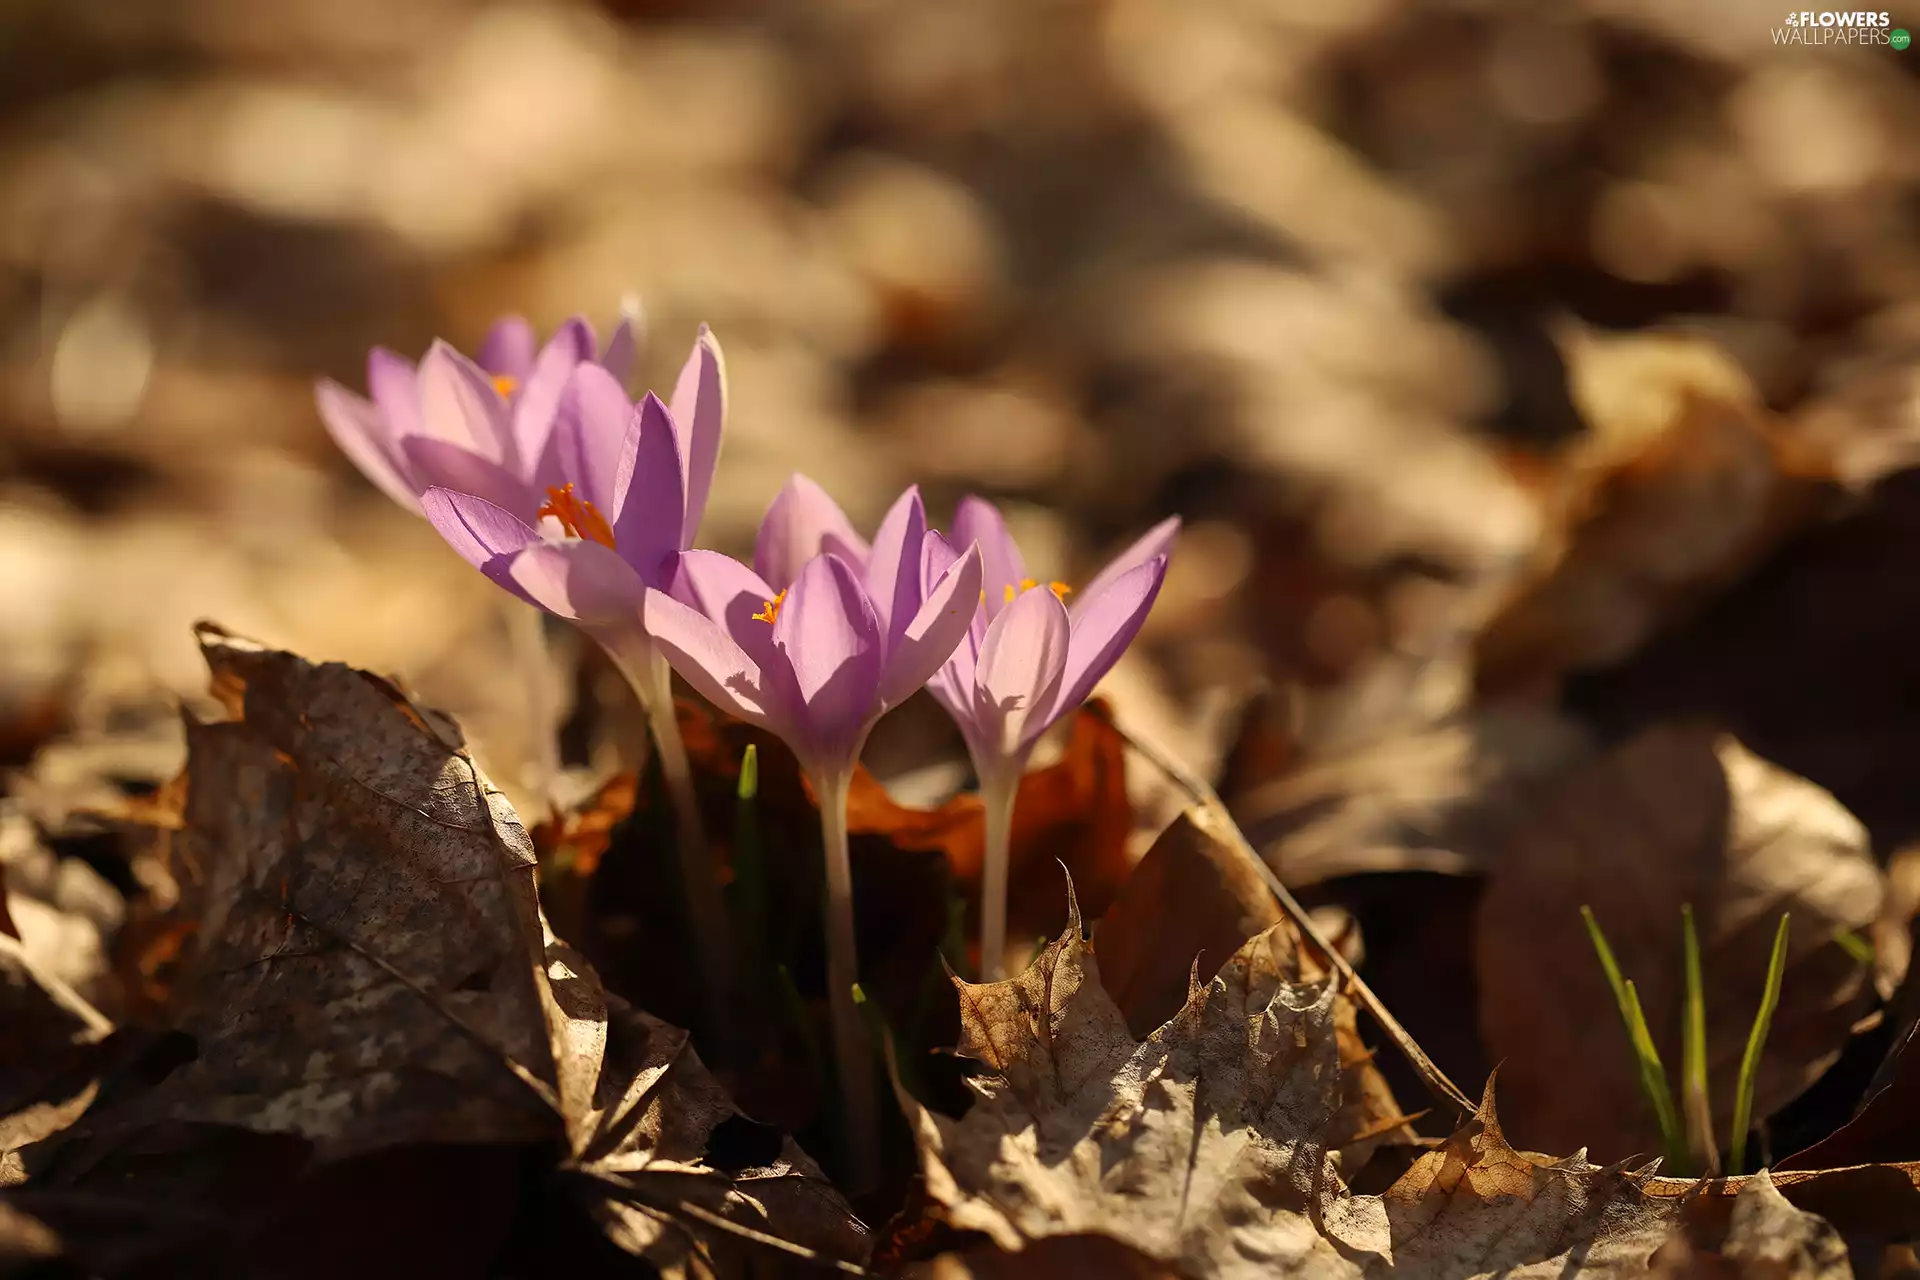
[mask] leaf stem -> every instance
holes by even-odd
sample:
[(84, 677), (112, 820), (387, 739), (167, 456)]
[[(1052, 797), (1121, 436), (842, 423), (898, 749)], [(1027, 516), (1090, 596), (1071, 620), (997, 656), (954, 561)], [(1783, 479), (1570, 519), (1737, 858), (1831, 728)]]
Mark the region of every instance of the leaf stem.
[(879, 1135), (875, 1094), (876, 1080), (870, 1046), (854, 992), (859, 977), (847, 821), (851, 768), (811, 778), (820, 807), (827, 890), (825, 908), (829, 1010), (846, 1128), (848, 1167), (845, 1179), (848, 1189), (857, 1193), (871, 1188), (878, 1179)]
[(1783, 913), (1776, 933), (1761, 1003), (1749, 1035), (1738, 1078), (1730, 1139), (1731, 1156), (1727, 1172), (1738, 1176), (1744, 1169), (1747, 1136), (1751, 1126), (1752, 1107), (1759, 1064), (1773, 1015), (1778, 1005), (1788, 950), (1790, 913)]
[(981, 775), (980, 794), (985, 813), (985, 839), (982, 885), (980, 982), (997, 982), (1005, 978), (1007, 909), (1012, 823), (1021, 773), (1017, 764), (1008, 769)]

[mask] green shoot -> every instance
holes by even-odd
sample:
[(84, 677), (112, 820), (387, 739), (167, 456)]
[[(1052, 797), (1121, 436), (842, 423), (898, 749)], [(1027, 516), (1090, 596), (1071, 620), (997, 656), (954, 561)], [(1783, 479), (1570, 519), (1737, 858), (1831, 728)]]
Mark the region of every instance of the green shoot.
[(1835, 931), (1834, 940), (1857, 963), (1863, 966), (1871, 966), (1876, 958), (1874, 947), (1869, 941), (1853, 930), (1843, 927)]
[(1751, 1122), (1754, 1089), (1762, 1052), (1779, 999), (1788, 950), (1790, 915), (1783, 912), (1776, 934), (1761, 1003), (1753, 1024), (1742, 1060), (1737, 1085), (1731, 1136), (1731, 1156), (1727, 1172), (1737, 1175), (1744, 1170), (1746, 1144)]
[(1597, 956), (1613, 993), (1634, 1053), (1642, 1091), (1655, 1119), (1669, 1166), (1676, 1171), (1687, 1164), (1687, 1146), (1662, 1064), (1640, 1005), (1633, 982), (1624, 980), (1611, 948), (1590, 908), (1582, 905), (1581, 913)]
[(764, 969), (767, 928), (766, 878), (757, 802), (758, 777), (756, 744), (748, 744), (743, 755), (736, 795), (732, 867), (733, 871), (732, 897), (736, 916), (742, 927), (737, 930), (749, 965), (756, 971)]
[(1682, 1088), (1682, 1104), (1689, 1146), (1697, 1164), (1710, 1176), (1718, 1172), (1719, 1157), (1713, 1133), (1706, 1061), (1706, 1019), (1703, 976), (1698, 938), (1691, 904), (1682, 904), (1684, 978)]

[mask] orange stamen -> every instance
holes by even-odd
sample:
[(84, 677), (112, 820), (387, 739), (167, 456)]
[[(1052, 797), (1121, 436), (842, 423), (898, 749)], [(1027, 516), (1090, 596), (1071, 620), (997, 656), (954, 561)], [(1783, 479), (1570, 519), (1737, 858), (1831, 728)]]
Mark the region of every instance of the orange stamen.
[[(1023, 578), (1017, 590), (1013, 585), (1007, 585), (1004, 589), (1004, 601), (1009, 604), (1015, 599), (1017, 594), (1041, 585), (1038, 580), (1031, 578)], [(1074, 589), (1065, 582), (1055, 580), (1045, 584), (1057, 597), (1062, 599)]]
[(491, 380), (494, 389), (502, 399), (510, 398), (517, 390), (519, 386), (519, 380), (511, 375), (502, 374), (493, 376)]
[(783, 588), (773, 599), (765, 601), (763, 610), (753, 615), (753, 619), (766, 622), (771, 625), (776, 622), (787, 591)]
[(536, 513), (537, 518), (552, 516), (558, 520), (568, 535), (593, 541), (614, 550), (615, 545), (613, 533), (608, 523), (591, 502), (577, 497), (572, 482), (560, 487), (548, 487), (547, 492), (548, 501)]

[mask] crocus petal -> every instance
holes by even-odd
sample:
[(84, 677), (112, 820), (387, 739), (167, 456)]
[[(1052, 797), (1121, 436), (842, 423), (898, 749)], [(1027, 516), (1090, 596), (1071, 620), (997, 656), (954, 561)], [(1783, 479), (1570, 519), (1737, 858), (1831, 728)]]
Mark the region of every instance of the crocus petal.
[(691, 352), (680, 373), (670, 401), (673, 420), (683, 434), (683, 453), (687, 460), (687, 484), (681, 546), (691, 546), (706, 507), (723, 437), (727, 395), (724, 360), (719, 343), (703, 323)]
[(879, 692), (885, 706), (892, 707), (926, 684), (950, 657), (966, 635), (977, 611), (983, 562), (978, 546), (972, 546), (935, 584), (888, 654)]
[(966, 495), (957, 505), (952, 534), (955, 545), (979, 544), (981, 550), (984, 570), (983, 585), (987, 594), (986, 607), (989, 617), (996, 615), (1005, 603), (1005, 587), (1012, 586), (1017, 590), (1027, 575), (1024, 559), (999, 510), (992, 504), (974, 495)]
[(1029, 719), (1025, 734), (1030, 742), (1050, 724), (1082, 704), (1097, 683), (1118, 660), (1138, 632), (1152, 606), (1165, 575), (1167, 558), (1163, 555), (1130, 570), (1087, 598), (1072, 618), (1072, 629), (1066, 670), (1056, 702), (1044, 719)]
[(559, 616), (591, 625), (627, 623), (637, 629), (640, 625), (640, 608), (647, 588), (638, 575), (615, 551), (592, 541), (571, 539), (560, 542), (540, 542), (527, 547), (512, 558), (508, 571), (512, 581), (535, 603)]
[(452, 442), (421, 436), (408, 436), (399, 443), (413, 482), (420, 488), (438, 487), (478, 497), (512, 514), (518, 520), (531, 526), (537, 524), (541, 499), (531, 487), (500, 464)]
[(512, 467), (511, 443), (505, 402), (483, 370), (444, 342), (436, 341), (421, 363), (418, 373), (421, 434), (458, 445), (500, 464)]
[(765, 615), (776, 594), (753, 570), (731, 557), (718, 552), (696, 549), (678, 555), (670, 595), (719, 623), (759, 665), (766, 668), (773, 656), (771, 624), (756, 615)]
[(616, 483), (634, 407), (621, 384), (603, 368), (586, 362), (573, 368), (557, 410), (556, 421), (539, 458), (533, 487), (541, 492), (573, 482), (579, 494), (605, 515), (615, 511)]
[(637, 353), (636, 318), (624, 314), (609, 336), (598, 361), (624, 388), (632, 373)]
[(387, 424), (389, 438), (397, 441), (400, 437), (423, 432), (416, 368), (411, 361), (386, 348), (374, 347), (369, 351), (367, 365), (369, 395)]
[(1077, 614), (1080, 606), (1102, 594), (1122, 575), (1160, 556), (1168, 555), (1181, 526), (1180, 517), (1174, 516), (1162, 521), (1113, 558), (1094, 578), (1077, 592), (1070, 613)]
[(773, 642), (790, 668), (796, 695), (805, 709), (790, 745), (811, 770), (848, 766), (870, 724), (882, 709), (876, 693), (882, 669), (883, 643), (875, 613), (853, 567), (836, 555), (826, 554), (809, 561), (791, 585), (773, 627)]
[(423, 513), (441, 535), (464, 558), (498, 584), (531, 603), (531, 598), (513, 581), (509, 571), (512, 559), (519, 551), (541, 540), (535, 529), (506, 510), (472, 495), (432, 486), (424, 491), (420, 499)]
[(884, 635), (890, 647), (911, 618), (922, 598), (921, 575), (924, 567), (921, 550), (927, 527), (924, 506), (917, 484), (905, 490), (890, 508), (875, 535), (865, 573), (866, 586)]
[(510, 377), (519, 380), (525, 379), (533, 367), (537, 342), (533, 328), (523, 317), (507, 316), (496, 322), (489, 330), (477, 352), (477, 364), (490, 375)]
[(322, 380), (316, 384), (316, 403), (324, 424), (335, 443), (365, 476), (392, 499), (406, 508), (418, 510), (419, 504), (412, 482), (405, 473), (402, 461), (392, 452), (393, 443), (378, 407), (330, 380)]
[(775, 498), (761, 521), (756, 540), (754, 566), (763, 579), (780, 589), (790, 585), (809, 561), (822, 552), (832, 552), (863, 570), (869, 555), (868, 544), (860, 538), (837, 503), (815, 481), (795, 472)]
[(575, 318), (559, 329), (531, 363), (513, 400), (511, 432), (517, 457), (530, 464), (541, 458), (555, 423), (560, 403), (576, 368), (590, 361), (593, 353), (592, 329), (583, 318)]
[(762, 696), (763, 673), (718, 623), (656, 589), (647, 590), (642, 607), (643, 627), (670, 666), (709, 701), (741, 719), (770, 728), (784, 737), (789, 726), (772, 716)]
[[(930, 530), (923, 544), (922, 601), (930, 594), (934, 587), (959, 559), (961, 554), (937, 531)], [(973, 663), (988, 624), (984, 608), (976, 599), (975, 615), (972, 623), (948, 664), (964, 661), (965, 682), (970, 688), (972, 681)], [(984, 558), (982, 572), (984, 582)]]
[(653, 586), (665, 586), (673, 554), (682, 549), (685, 464), (669, 409), (650, 391), (631, 414), (616, 473), (613, 524), (615, 542), (621, 553)]
[[(990, 743), (1006, 758), (1016, 758), (1020, 748), (1043, 731), (1058, 694), (1068, 662), (1071, 629), (1066, 608), (1052, 590), (1040, 586), (1020, 593), (991, 623), (980, 651), (975, 696), (975, 717), (982, 743)], [(1030, 735), (1026, 730), (1036, 721), (1040, 722)]]

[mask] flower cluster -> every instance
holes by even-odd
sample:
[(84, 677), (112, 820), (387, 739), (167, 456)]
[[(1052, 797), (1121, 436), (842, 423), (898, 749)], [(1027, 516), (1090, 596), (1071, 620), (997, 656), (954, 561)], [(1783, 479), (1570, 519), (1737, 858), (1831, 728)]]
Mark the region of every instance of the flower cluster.
[(724, 917), (671, 704), (669, 666), (716, 706), (779, 735), (796, 753), (820, 801), (827, 859), (829, 967), (836, 1042), (855, 1148), (872, 1143), (871, 1065), (850, 991), (856, 977), (845, 823), (847, 790), (866, 738), (879, 717), (925, 686), (956, 721), (971, 755), (988, 813), (982, 948), (983, 975), (1001, 976), (1009, 832), (1019, 778), (1039, 737), (1082, 703), (1135, 637), (1159, 590), (1179, 521), (1159, 524), (1081, 588), (1033, 579), (998, 510), (977, 497), (960, 502), (949, 536), (931, 527), (917, 487), (900, 495), (868, 542), (821, 487), (796, 474), (773, 500), (759, 529), (752, 566), (694, 544), (717, 465), (727, 406), (720, 344), (703, 325), (669, 398), (628, 395), (637, 335), (625, 320), (599, 348), (591, 324), (576, 317), (541, 346), (524, 320), (498, 322), (473, 360), (437, 342), (417, 366), (379, 347), (368, 356), (368, 400), (328, 381), (317, 387), (318, 409), (341, 450), (386, 494), (424, 515), (455, 550), (500, 587), (592, 635), (628, 677), (646, 710), (679, 819), (684, 877), (711, 989), (724, 989)]

